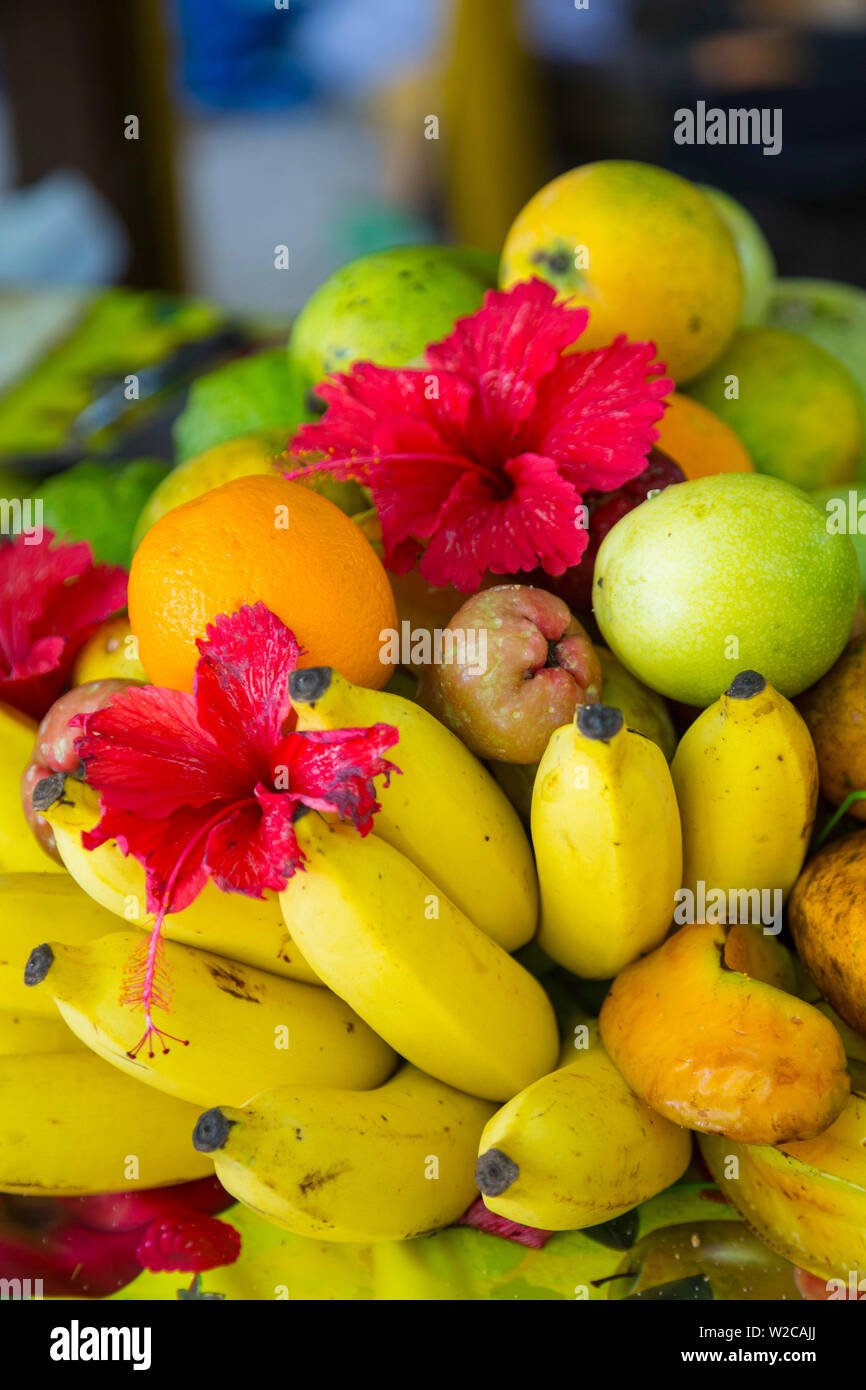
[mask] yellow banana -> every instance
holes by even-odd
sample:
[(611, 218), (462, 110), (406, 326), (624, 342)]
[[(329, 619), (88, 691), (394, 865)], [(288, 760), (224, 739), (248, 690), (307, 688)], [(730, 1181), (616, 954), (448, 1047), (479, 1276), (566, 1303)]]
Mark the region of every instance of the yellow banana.
[(43, 850), (27, 822), (21, 802), (20, 789), (21, 778), (33, 752), (38, 725), (34, 721), (5, 703), (0, 703), (0, 808), (0, 873), (36, 872), (62, 874), (64, 869)]
[(554, 960), (579, 976), (591, 979), (607, 979), (663, 940), (671, 924), (681, 877), (681, 828), (669, 768), (663, 752), (653, 741), (625, 727), (622, 712), (606, 705), (584, 705), (577, 710), (574, 722), (554, 731), (539, 765), (532, 796), (532, 834), (541, 889), (540, 945)]
[(29, 1013), (0, 1010), (0, 1056), (75, 1051), (83, 1050), (83, 1044), (60, 1017), (45, 1018)]
[(375, 833), (409, 858), (482, 930), (508, 951), (514, 951), (532, 938), (537, 924), (538, 888), (530, 844), (512, 804), (483, 765), (449, 729), (420, 706), (395, 694), (354, 686), (329, 667), (314, 667), (292, 673), (289, 690), (301, 730), (330, 730), (385, 722), (399, 729), (399, 741), (391, 756), (402, 772), (376, 791), (382, 808), (375, 818)]
[(479, 1136), (494, 1106), (453, 1089), (408, 1065), (374, 1092), (283, 1087), (262, 1093), (243, 1109), (213, 1108), (200, 1117), (193, 1138), (196, 1148), (213, 1156), (218, 1177), (232, 1195), (272, 1221), (300, 1235), (320, 1240), (358, 1242), (395, 1241), (423, 1235), (455, 1222), (477, 1195), (473, 1174)]
[(23, 873), (0, 876), (0, 1009), (57, 1020), (56, 1007), (48, 994), (27, 988), (24, 983), (24, 970), (31, 951), (48, 937), (72, 946), (82, 946), (117, 928), (117, 919), (91, 899), (68, 874)]
[(700, 1150), (716, 1182), (749, 1226), (768, 1245), (790, 1261), (821, 1277), (847, 1280), (854, 1271), (858, 1280), (866, 1276), (866, 1097), (853, 1093), (839, 1117), (817, 1138), (770, 1147), (735, 1143), (723, 1137), (699, 1135)]
[[(262, 899), (223, 893), (210, 882), (183, 912), (165, 916), (162, 934), (170, 940), (212, 952), (288, 978), (310, 983), (321, 983), (292, 940), (275, 896), (269, 893)], [(100, 816), (98, 795), (83, 783), (67, 777), (55, 801), (42, 812), (54, 829), (57, 847), (72, 878), (96, 902), (132, 927), (150, 930), (155, 916), (146, 910), (145, 871), (135, 858), (123, 854), (114, 840), (92, 851), (84, 850), (80, 834), (93, 828)]]
[(194, 1149), (189, 1139), (198, 1114), (196, 1107), (140, 1085), (83, 1048), (79, 1051), (0, 1057), (0, 1191), (43, 1197), (81, 1195), (169, 1185), (203, 1177), (212, 1172), (212, 1164)]
[(433, 1076), (473, 1095), (502, 1101), (550, 1069), (558, 1051), (555, 1018), (549, 1000), (536, 980), (446, 898), (412, 861), (374, 834), (363, 838), (348, 824), (329, 824), (313, 812), (296, 820), (296, 835), (306, 858), (304, 870), (295, 874), (279, 898), (300, 947), (324, 981), (404, 1057)]
[(202, 1106), (223, 1095), (231, 1105), (242, 1105), (259, 1091), (278, 1085), (344, 1086), (361, 1091), (380, 1085), (397, 1064), (393, 1051), (342, 1001), (328, 990), (286, 979), (172, 942), (163, 943), (162, 973), (175, 1001), (167, 1043), (133, 1052), (142, 1032), (141, 1012), (120, 1002), (127, 969), (143, 943), (137, 932), (116, 931), (82, 948), (51, 942), (36, 947), (27, 964), (24, 980), (36, 991), (52, 995), (63, 1019), (83, 1043), (110, 1063), (151, 1086)]
[(683, 886), (692, 893), (711, 892), (781, 891), (783, 901), (794, 885), (806, 854), (817, 804), (818, 774), (816, 754), (807, 726), (793, 705), (754, 671), (742, 671), (718, 700), (700, 714), (681, 739), (671, 766), (683, 827), (684, 853)]
[(602, 1046), (596, 1021), (585, 1021), (567, 1033), (557, 1069), (516, 1095), (488, 1121), (481, 1139), (475, 1177), (487, 1207), (503, 1218), (548, 1230), (573, 1230), (613, 1219), (663, 1190), (682, 1175), (691, 1160), (691, 1133), (660, 1116), (632, 1093)]

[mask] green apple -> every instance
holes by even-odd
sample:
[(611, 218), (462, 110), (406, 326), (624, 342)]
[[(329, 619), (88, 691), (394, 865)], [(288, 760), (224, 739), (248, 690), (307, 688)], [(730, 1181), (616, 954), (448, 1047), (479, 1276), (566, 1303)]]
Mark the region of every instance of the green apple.
[(800, 334), (768, 327), (743, 328), (705, 374), (689, 384), (687, 393), (709, 408), (738, 434), (758, 471), (776, 476), (806, 490), (842, 483), (854, 475), (863, 444), (863, 421), (859, 388), (847, 369), (824, 349)]
[(713, 475), (671, 486), (628, 513), (609, 531), (598, 552), (593, 580), (595, 615), (607, 645), (635, 676), (662, 695), (691, 705), (706, 706), (716, 699), (741, 669), (756, 669), (788, 698), (817, 681), (835, 661), (848, 639), (859, 597), (859, 567), (849, 536), (831, 533), (811, 498), (783, 481), (754, 473)]
[(776, 267), (772, 250), (757, 221), (745, 207), (730, 195), (713, 187), (700, 185), (727, 225), (734, 239), (744, 280), (744, 296), (740, 322), (745, 325), (762, 323), (769, 302), (776, 273)]
[(448, 335), (456, 319), (473, 313), (480, 307), (485, 291), (496, 286), (498, 265), (495, 257), (480, 250), (429, 245), (416, 245), (379, 250), (349, 263), (329, 277), (308, 300), (295, 321), (289, 341), (289, 358), (307, 392), (331, 372), (348, 371), (355, 361), (366, 360), (384, 366), (401, 366), (416, 363), (427, 345)]

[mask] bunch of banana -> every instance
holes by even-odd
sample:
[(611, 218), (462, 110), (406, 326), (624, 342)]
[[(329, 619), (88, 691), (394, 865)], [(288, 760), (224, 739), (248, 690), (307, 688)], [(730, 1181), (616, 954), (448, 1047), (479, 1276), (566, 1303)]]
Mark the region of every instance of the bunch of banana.
[(282, 1088), (263, 1092), (242, 1109), (219, 1108), (206, 1111), (196, 1123), (193, 1141), (199, 1152), (213, 1155), (218, 1178), (233, 1195), (269, 1219), (299, 1234), (327, 1241), (373, 1242), (409, 1239), (451, 1224), (467, 1209), (476, 1194), (473, 1172), (479, 1139), (494, 1106), (452, 1088), (407, 1065), (375, 1092)]
[(808, 727), (794, 706), (754, 671), (741, 672), (718, 700), (702, 712), (681, 737), (671, 768), (682, 820), (684, 853), (683, 885), (694, 893), (701, 881), (706, 891), (779, 890), (785, 899), (795, 883), (807, 851), (819, 795), (817, 758)]
[(38, 726), (35, 721), (0, 701), (0, 811), (0, 873), (28, 872), (62, 874), (63, 870), (41, 847), (29, 826), (22, 807), (20, 788), (21, 778), (33, 751)]
[(331, 824), (309, 811), (296, 819), (296, 836), (305, 856), (304, 871), (294, 874), (279, 899), (294, 938), (323, 981), (406, 1059), (446, 1084), (487, 1099), (503, 1101), (552, 1068), (558, 1049), (555, 1014), (543, 987), (499, 945), (477, 927), (408, 857), (373, 833), (364, 838), (349, 824)]
[(581, 705), (572, 723), (555, 731), (543, 755), (533, 787), (531, 822), (541, 893), (540, 945), (554, 960), (583, 978), (606, 979), (662, 941), (672, 921), (676, 892), (681, 887), (682, 831), (667, 759), (656, 743), (626, 727), (621, 711), (604, 705)]
[(681, 1177), (690, 1162), (692, 1144), (689, 1132), (659, 1115), (632, 1093), (602, 1046), (597, 1022), (586, 1018), (574, 1022), (566, 1031), (558, 1068), (516, 1095), (488, 1121), (482, 1135), (475, 1177), (488, 1209), (509, 1220), (549, 1230), (571, 1230), (613, 1220), (664, 1189)]
[(0, 1191), (44, 1197), (81, 1195), (169, 1185), (206, 1176), (213, 1170), (208, 1160), (194, 1151), (189, 1138), (197, 1116), (196, 1107), (139, 1084), (85, 1049), (0, 1057)]
[(535, 932), (538, 909), (538, 890), (532, 852), (516, 811), (493, 777), (453, 732), (419, 705), (396, 694), (355, 686), (329, 667), (314, 667), (294, 672), (290, 678), (290, 694), (300, 730), (329, 730), (386, 723), (398, 728), (399, 740), (393, 758), (402, 771), (377, 791), (381, 807), (375, 818), (375, 833), (415, 863), (470, 920), (509, 952), (527, 943)]
[(50, 942), (34, 948), (27, 964), (24, 981), (35, 991), (51, 996), (69, 1028), (86, 1046), (119, 1069), (169, 1094), (205, 1106), (221, 1095), (232, 1105), (242, 1105), (260, 1090), (279, 1085), (340, 1086), (364, 1091), (380, 1084), (393, 1070), (397, 1060), (392, 1050), (341, 1000), (330, 991), (283, 978), (172, 942), (164, 943), (163, 965), (177, 1002), (176, 1021), (170, 1022), (174, 1039), (154, 1052), (132, 1050), (142, 1030), (139, 1014), (122, 1002), (125, 974), (141, 940), (136, 932), (115, 931), (83, 947)]
[[(317, 984), (319, 979), (290, 937), (276, 897), (269, 893), (260, 899), (220, 892), (210, 881), (196, 899), (180, 913), (165, 916), (162, 934), (168, 939), (212, 952), (287, 978)], [(56, 783), (56, 795), (49, 805), (40, 803), (40, 814), (52, 825), (58, 849), (71, 876), (92, 900), (133, 927), (150, 930), (155, 915), (147, 911), (144, 868), (134, 857), (124, 855), (114, 840), (92, 851), (83, 849), (81, 833), (93, 828), (101, 817), (97, 793), (83, 783), (70, 777)], [(52, 939), (52, 930), (43, 930), (40, 940)], [(103, 927), (99, 935), (111, 928)]]

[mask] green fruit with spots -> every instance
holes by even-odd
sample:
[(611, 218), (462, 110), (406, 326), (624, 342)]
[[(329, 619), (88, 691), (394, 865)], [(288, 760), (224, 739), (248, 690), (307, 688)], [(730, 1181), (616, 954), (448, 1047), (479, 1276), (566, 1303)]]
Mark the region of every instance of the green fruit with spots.
[(817, 508), (805, 494), (781, 480), (757, 474), (730, 474), (710, 476), (670, 486), (626, 515), (611, 529), (599, 549), (594, 576), (594, 612), (605, 642), (625, 666), (651, 689), (686, 704), (703, 707), (715, 701), (739, 670), (755, 669), (783, 694), (791, 698), (818, 680), (838, 658), (849, 636), (859, 596), (859, 572), (856, 554), (848, 536), (830, 534)]
[(687, 393), (710, 409), (738, 434), (757, 470), (809, 490), (844, 482), (854, 475), (863, 445), (863, 417), (858, 386), (846, 368), (825, 350), (801, 335), (771, 327), (742, 328), (727, 349), (707, 373), (691, 383)]
[(366, 255), (337, 270), (314, 293), (296, 318), (289, 341), (289, 359), (306, 393), (330, 373), (348, 371), (355, 361), (364, 360), (391, 367), (415, 364), (427, 345), (449, 335), (456, 319), (473, 313), (480, 308), (485, 291), (496, 285), (497, 261), (491, 254), (470, 248), (417, 245), (385, 249)]
[(762, 322), (769, 303), (776, 272), (775, 260), (770, 246), (757, 221), (745, 207), (730, 195), (713, 187), (702, 185), (701, 190), (711, 201), (733, 236), (743, 277), (744, 293), (740, 322), (746, 326)]

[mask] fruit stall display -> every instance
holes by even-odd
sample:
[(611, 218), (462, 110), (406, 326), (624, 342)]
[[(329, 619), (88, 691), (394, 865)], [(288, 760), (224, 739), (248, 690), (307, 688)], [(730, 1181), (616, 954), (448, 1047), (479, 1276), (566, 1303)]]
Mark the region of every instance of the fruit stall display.
[[(174, 429), (175, 455), (106, 471), (104, 458), (81, 462), (32, 490), (43, 519), (0, 543), (0, 1277), (40, 1279), (46, 1297), (141, 1299), (818, 1299), (855, 1296), (866, 1257), (866, 535), (864, 292), (823, 280), (780, 280), (760, 228), (729, 196), (646, 165), (608, 160), (563, 174), (522, 209), (497, 260), (467, 248), (412, 246), (371, 254), (335, 273), (299, 312), (286, 348), (265, 347), (197, 375)], [(21, 382), (0, 413), (15, 421), (35, 393)], [(219, 323), (200, 310), (191, 337)]]

